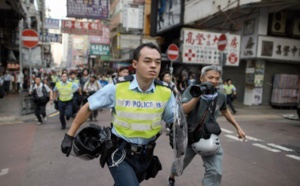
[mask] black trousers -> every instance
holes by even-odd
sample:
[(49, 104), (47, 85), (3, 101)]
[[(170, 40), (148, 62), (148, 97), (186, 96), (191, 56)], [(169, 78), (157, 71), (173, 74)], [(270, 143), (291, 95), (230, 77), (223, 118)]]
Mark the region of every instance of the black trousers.
[(232, 111), (233, 112), (235, 113), (236, 111), (232, 103), (232, 95), (230, 94), (228, 95), (227, 96), (227, 103)]
[(46, 103), (36, 103), (35, 114), (39, 122), (42, 122), (41, 114), (44, 118), (46, 115), (46, 108), (45, 110), (46, 106)]

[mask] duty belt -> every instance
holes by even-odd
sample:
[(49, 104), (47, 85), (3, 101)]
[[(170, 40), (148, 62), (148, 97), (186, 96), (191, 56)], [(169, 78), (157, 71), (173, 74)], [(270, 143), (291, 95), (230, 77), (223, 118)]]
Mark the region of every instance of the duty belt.
[(142, 145), (130, 143), (121, 138), (117, 137), (118, 136), (113, 135), (113, 137), (115, 141), (116, 146), (117, 146), (122, 149), (123, 148), (127, 153), (134, 154), (138, 154), (138, 155), (142, 154), (143, 151), (149, 149), (149, 148), (153, 148), (155, 145), (155, 140), (149, 143), (150, 144)]

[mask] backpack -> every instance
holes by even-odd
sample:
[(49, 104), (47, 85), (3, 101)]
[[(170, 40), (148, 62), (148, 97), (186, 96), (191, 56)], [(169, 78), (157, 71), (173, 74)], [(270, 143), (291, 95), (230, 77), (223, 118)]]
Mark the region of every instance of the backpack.
[(37, 93), (36, 88), (33, 87), (35, 87), (35, 83), (32, 84), (33, 89), (32, 93), (33, 97), (35, 103), (45, 103), (49, 102), (50, 98), (48, 95), (48, 93), (44, 85), (44, 84), (43, 82), (42, 88), (42, 92), (43, 96), (41, 97), (39, 97)]

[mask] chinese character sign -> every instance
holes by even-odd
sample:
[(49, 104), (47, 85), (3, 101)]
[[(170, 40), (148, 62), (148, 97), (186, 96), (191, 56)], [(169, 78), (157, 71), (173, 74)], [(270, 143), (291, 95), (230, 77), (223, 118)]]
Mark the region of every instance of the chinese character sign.
[(109, 17), (109, 1), (107, 0), (67, 0), (67, 17), (83, 18), (92, 19), (108, 19)]
[(109, 45), (103, 45), (95, 44), (91, 44), (90, 49), (90, 55), (110, 55), (110, 50)]
[(62, 24), (61, 31), (63, 33), (73, 34), (80, 35), (90, 35), (101, 36), (102, 34), (102, 26), (103, 26), (101, 22), (84, 22), (73, 20), (62, 20)]
[[(182, 53), (182, 58), (183, 62), (187, 63), (210, 64), (219, 64), (220, 52), (218, 49), (218, 41), (221, 33), (208, 32), (192, 29), (183, 29), (182, 33), (183, 37), (182, 44), (183, 42)], [(226, 64), (224, 65), (231, 66), (239, 66), (240, 40), (240, 35), (227, 35), (227, 40), (226, 49), (223, 51), (226, 55)]]
[(57, 19), (46, 18), (45, 21), (44, 25), (45, 29), (59, 29), (60, 27), (59, 25), (60, 21), (61, 20)]

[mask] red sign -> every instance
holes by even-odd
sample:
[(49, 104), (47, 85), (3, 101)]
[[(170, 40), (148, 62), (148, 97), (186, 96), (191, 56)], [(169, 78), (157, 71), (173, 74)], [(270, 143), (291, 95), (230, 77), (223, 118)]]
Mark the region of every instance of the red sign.
[(73, 34), (80, 35), (87, 35), (102, 36), (103, 31), (102, 30), (103, 24), (100, 22), (85, 22), (74, 20), (62, 20), (62, 24), (61, 31), (63, 33)]
[(233, 53), (230, 53), (229, 57), (228, 55), (228, 60), (231, 64), (235, 64), (237, 62), (238, 58), (237, 54)]
[(178, 49), (177, 45), (173, 44), (170, 44), (167, 50), (167, 58), (168, 56), (169, 60), (174, 61), (178, 58), (179, 54), (179, 47)]
[(22, 45), (25, 47), (29, 48), (33, 48), (37, 46), (39, 41), (39, 35), (35, 30), (31, 29), (26, 29), (22, 31)]
[(221, 34), (218, 40), (217, 46), (218, 44), (218, 50), (220, 51), (224, 51), (226, 47), (227, 41), (226, 35), (225, 34)]

